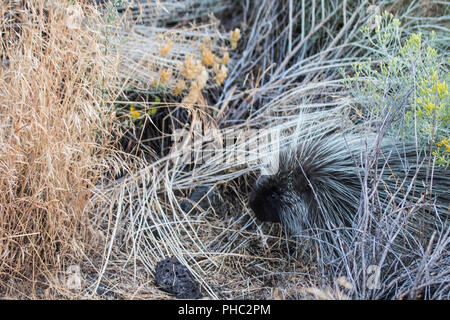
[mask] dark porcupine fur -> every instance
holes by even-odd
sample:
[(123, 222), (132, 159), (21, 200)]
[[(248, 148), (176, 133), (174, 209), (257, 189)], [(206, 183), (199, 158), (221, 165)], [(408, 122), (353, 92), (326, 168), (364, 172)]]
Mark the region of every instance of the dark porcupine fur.
[[(353, 226), (354, 218), (360, 209), (364, 172), (363, 168), (370, 150), (374, 150), (376, 139), (363, 136), (334, 134), (318, 135), (303, 140), (300, 138), (279, 153), (278, 162), (278, 170), (273, 175), (260, 175), (250, 196), (250, 207), (261, 221), (281, 222), (291, 235), (300, 236), (312, 231), (328, 231), (338, 228), (346, 229)], [(422, 218), (426, 214), (428, 223), (427, 228), (439, 221), (441, 226), (448, 221), (450, 176), (445, 168), (435, 166), (427, 172), (427, 163), (416, 163), (421, 156), (414, 144), (400, 144), (386, 138), (379, 149), (378, 160), (374, 161), (370, 178), (374, 178), (374, 171), (379, 182), (377, 189), (380, 201), (379, 208), (385, 208), (380, 214), (386, 214), (404, 198), (412, 202), (409, 206), (413, 207), (425, 191), (427, 175), (432, 177), (432, 194), (426, 200), (433, 202), (440, 216), (439, 218), (427, 211), (418, 219), (411, 219), (411, 227), (419, 229)], [(420, 213), (426, 210), (418, 210), (413, 217), (419, 217)], [(372, 153), (372, 159), (376, 154)]]

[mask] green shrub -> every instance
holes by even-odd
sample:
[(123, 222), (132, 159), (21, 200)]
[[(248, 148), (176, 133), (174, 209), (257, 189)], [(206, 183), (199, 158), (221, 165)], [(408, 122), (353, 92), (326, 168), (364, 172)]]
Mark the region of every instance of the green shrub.
[(413, 33), (404, 40), (404, 31), (399, 20), (389, 13), (385, 12), (382, 16), (376, 16), (374, 25), (362, 27), (361, 32), (367, 42), (371, 55), (367, 60), (353, 65), (353, 74), (344, 76), (344, 83), (349, 90), (361, 112), (362, 117), (367, 121), (381, 125), (389, 124), (389, 133), (398, 135), (402, 137), (416, 137), (419, 145), (429, 148), (434, 156), (438, 165), (445, 166), (450, 165), (450, 152), (449, 131), (450, 127), (449, 112), (449, 105), (450, 99), (448, 89), (449, 76), (448, 67), (448, 62), (443, 54), (439, 54), (437, 48), (438, 39), (436, 33), (432, 32), (427, 35), (420, 33)]

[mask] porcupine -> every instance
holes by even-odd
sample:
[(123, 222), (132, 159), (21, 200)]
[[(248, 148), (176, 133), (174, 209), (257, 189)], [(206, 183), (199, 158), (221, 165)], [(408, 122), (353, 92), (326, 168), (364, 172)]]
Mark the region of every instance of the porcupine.
[[(250, 195), (250, 207), (261, 221), (281, 222), (291, 235), (301, 235), (310, 230), (329, 230), (333, 228), (351, 227), (360, 206), (364, 173), (363, 166), (367, 155), (376, 142), (376, 135), (330, 133), (310, 136), (305, 138), (299, 137), (278, 154), (278, 170), (272, 175), (262, 175), (257, 179), (256, 184)], [(446, 168), (435, 166), (427, 170), (427, 162), (418, 163), (417, 159), (423, 158), (414, 143), (399, 143), (387, 137), (381, 141), (375, 173), (379, 182), (377, 190), (386, 209), (389, 202), (392, 209), (406, 194), (411, 207), (424, 195), (426, 186), (425, 182), (427, 178), (432, 181), (431, 195), (421, 200), (434, 202), (439, 218), (435, 218), (427, 211), (418, 209), (410, 223), (411, 227), (419, 229), (424, 217), (427, 221), (427, 227), (435, 227), (436, 221), (447, 224), (449, 215), (449, 197), (450, 177)]]

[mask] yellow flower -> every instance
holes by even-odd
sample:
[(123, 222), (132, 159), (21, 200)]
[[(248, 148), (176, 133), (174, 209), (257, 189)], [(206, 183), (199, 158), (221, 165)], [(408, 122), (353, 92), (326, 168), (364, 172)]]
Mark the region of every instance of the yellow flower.
[(417, 33), (419, 34), (412, 34), (411, 39), (413, 41), (419, 43), (421, 42), (421, 33)]
[(435, 71), (434, 69), (433, 74), (431, 77), (432, 82), (435, 83), (439, 81), (438, 76), (436, 70)]
[(221, 62), (224, 66), (225, 65), (229, 62), (230, 58), (228, 51), (224, 48), (223, 47), (224, 53), (223, 51), (223, 56)]
[(198, 60), (195, 60), (193, 55), (185, 56), (185, 60), (183, 66), (182, 72), (183, 76), (187, 79), (192, 79), (196, 78), (198, 72), (201, 65)]
[(210, 49), (202, 45), (201, 49), (202, 55), (202, 61), (205, 66), (212, 66), (217, 58), (215, 56)]
[(165, 56), (167, 55), (172, 48), (173, 47), (173, 43), (172, 40), (169, 39), (165, 44), (160, 50), (160, 55), (164, 57)]
[(214, 78), (218, 85), (221, 85), (224, 81), (226, 77), (227, 79), (228, 73), (227, 75), (228, 69), (223, 65), (219, 66), (221, 67), (215, 67), (216, 75)]
[(448, 87), (444, 80), (442, 83), (437, 80), (432, 89), (437, 93), (439, 98), (442, 99), (448, 95)]
[(430, 102), (429, 102), (424, 106), (426, 107), (424, 107), (428, 114), (431, 114), (434, 110), (436, 107), (436, 105)]
[(177, 96), (184, 90), (185, 86), (185, 82), (181, 79), (179, 79), (176, 84), (176, 86), (173, 91), (173, 95), (176, 96)]
[(160, 82), (163, 83), (167, 83), (171, 78), (171, 71), (168, 69), (162, 69), (159, 74), (160, 76)]
[(201, 65), (200, 65), (197, 70), (196, 77), (192, 85), (196, 86), (199, 89), (203, 89), (206, 85), (207, 82), (209, 78), (208, 73), (205, 67)]
[(438, 147), (442, 147), (442, 146), (447, 150), (445, 151), (450, 152), (450, 143), (447, 137), (444, 137), (441, 141), (436, 144)]
[(135, 120), (139, 118), (140, 116), (140, 112), (135, 110), (135, 107), (134, 106), (130, 106), (130, 110), (129, 114), (132, 119)]
[(237, 45), (238, 42), (241, 36), (240, 34), (240, 30), (241, 29), (237, 28), (236, 29), (230, 32), (229, 39), (231, 44), (231, 48), (232, 50), (236, 49)]
[(190, 106), (196, 103), (197, 103), (198, 100), (200, 96), (200, 89), (194, 85), (191, 85), (189, 91), (188, 95), (185, 96), (182, 101), (183, 104)]
[(423, 117), (424, 115), (424, 113), (422, 109), (420, 108), (419, 107), (418, 112), (419, 117)]
[(409, 39), (406, 40), (406, 44), (401, 49), (401, 53), (404, 54), (409, 50), (420, 50), (421, 46), (421, 33), (417, 33), (419, 34), (412, 34)]

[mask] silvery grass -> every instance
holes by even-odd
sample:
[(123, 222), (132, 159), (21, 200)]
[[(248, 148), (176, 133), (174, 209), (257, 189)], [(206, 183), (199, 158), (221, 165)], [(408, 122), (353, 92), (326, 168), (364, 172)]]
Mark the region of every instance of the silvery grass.
[[(255, 223), (253, 218), (238, 230), (235, 226), (241, 226), (242, 220), (216, 221), (210, 217), (213, 212), (207, 211), (195, 214), (194, 209), (186, 213), (180, 207), (181, 198), (176, 195), (178, 191), (187, 191), (196, 186), (215, 186), (252, 172), (262, 164), (264, 159), (271, 156), (271, 153), (258, 154), (253, 150), (246, 151), (248, 145), (255, 146), (257, 137), (252, 135), (249, 139), (240, 141), (225, 151), (225, 158), (239, 151), (246, 157), (246, 162), (224, 163), (219, 155), (197, 166), (191, 171), (185, 171), (186, 162), (182, 160), (180, 152), (174, 152), (124, 179), (120, 184), (102, 188), (101, 192), (104, 211), (117, 211), (104, 267), (105, 269), (114, 246), (121, 245), (130, 246), (128, 260), (136, 270), (138, 262), (144, 264), (150, 272), (153, 272), (153, 266), (164, 257), (174, 255), (181, 261), (192, 268), (194, 275), (201, 281), (205, 291), (213, 297), (218, 298), (207, 280), (208, 271), (217, 270), (226, 258), (240, 258), (240, 249), (249, 245), (250, 241), (261, 236), (256, 233), (247, 231), (248, 223)], [(336, 120), (338, 113), (333, 113), (334, 119), (329, 112), (318, 112), (307, 117), (309, 121), (323, 120), (323, 130), (328, 131), (340, 125), (340, 121)], [(295, 129), (298, 123), (298, 119), (293, 119), (263, 132), (268, 135), (272, 131), (288, 132)], [(231, 130), (235, 132), (240, 130), (245, 131), (247, 125), (236, 125)], [(280, 148), (289, 143), (290, 138), (286, 136), (280, 142)], [(116, 241), (115, 236), (118, 231), (123, 234), (122, 239)], [(271, 258), (260, 256), (251, 259), (262, 260)], [(119, 230), (125, 221), (125, 230)], [(231, 129), (224, 129), (222, 133), (226, 134)], [(242, 213), (247, 214), (245, 207)], [(197, 263), (200, 258), (203, 264)], [(253, 162), (253, 167), (247, 164)], [(241, 204), (245, 206), (245, 199)]]
[[(231, 121), (235, 121), (255, 105), (267, 104), (275, 96), (295, 87), (299, 88), (299, 82), (307, 85), (318, 82), (325, 86), (324, 80), (329, 81), (339, 78), (338, 71), (341, 67), (345, 68), (371, 54), (375, 50), (366, 44), (360, 32), (362, 27), (367, 26), (373, 30), (377, 27), (376, 15), (394, 6), (394, 1), (379, 1), (376, 6), (369, 5), (369, 1), (292, 1), (282, 2), (264, 0), (257, 2), (247, 1), (242, 6), (246, 9), (251, 8), (248, 20), (248, 28), (241, 31), (247, 38), (246, 45), (232, 70), (221, 94), (218, 98), (218, 104), (225, 101), (228, 106), (234, 106), (229, 115)], [(411, 33), (420, 30), (424, 33), (436, 32), (443, 54), (448, 54), (448, 14), (441, 17), (422, 18), (421, 1), (411, 1), (405, 9), (396, 11), (396, 17), (400, 19), (407, 30), (402, 36), (404, 41)], [(258, 73), (250, 73), (256, 66), (260, 67)], [(248, 85), (258, 87), (258, 90), (248, 90)], [(342, 23), (341, 29), (335, 27)]]
[(129, 19), (133, 20), (141, 24), (151, 26), (159, 26), (170, 23), (183, 23), (188, 20), (204, 18), (213, 13), (219, 12), (229, 7), (228, 1), (218, 0), (183, 0), (165, 1), (143, 0), (122, 0), (117, 7), (118, 11), (127, 15)]
[[(294, 203), (285, 203), (284, 215), (280, 217), (291, 237), (297, 238), (301, 244), (300, 254), (316, 259), (326, 283), (332, 283), (339, 278), (353, 279), (345, 284), (352, 290), (346, 290), (345, 297), (354, 299), (381, 298), (445, 298), (448, 294), (448, 286), (443, 285), (448, 279), (448, 245), (449, 215), (448, 211), (450, 178), (446, 169), (427, 162), (428, 158), (426, 146), (417, 146), (412, 138), (396, 141), (391, 137), (384, 137), (382, 132), (375, 133), (343, 121), (340, 126), (336, 116), (334, 125), (320, 117), (319, 113), (309, 113), (310, 119), (304, 119), (300, 124), (300, 130), (288, 137), (290, 146), (283, 151), (280, 160), (282, 168), (288, 167), (297, 168), (296, 163), (311, 163), (311, 154), (300, 154), (305, 158), (298, 158), (297, 147), (314, 152), (314, 158), (336, 167), (322, 168), (329, 171), (322, 178), (325, 184), (316, 188), (314, 196), (321, 205), (316, 216), (310, 216), (306, 219), (289, 209), (301, 210), (301, 199)], [(346, 169), (347, 178), (353, 176), (354, 181), (343, 184), (326, 176), (338, 174), (343, 165)], [(280, 181), (280, 189), (285, 190), (287, 181)], [(349, 202), (349, 209), (338, 205), (342, 202)], [(439, 201), (429, 195), (431, 191), (439, 196)], [(328, 158), (321, 158), (320, 152), (329, 153)], [(351, 221), (346, 227), (340, 220)], [(431, 269), (440, 271), (430, 276)], [(296, 195), (283, 194), (291, 199)], [(427, 261), (430, 255), (434, 256), (431, 261)], [(338, 193), (331, 196), (330, 192)]]
[[(208, 41), (208, 48), (221, 56), (226, 37), (218, 31), (219, 20), (212, 18), (211, 13), (230, 7), (223, 2), (215, 0), (192, 1), (128, 1), (114, 0), (106, 3), (103, 12), (110, 24), (103, 36), (113, 51), (119, 56), (121, 61), (119, 69), (120, 76), (118, 87), (132, 86), (147, 93), (159, 85), (161, 90), (173, 90), (181, 72), (180, 67), (187, 56), (192, 56), (196, 59), (201, 60), (201, 45)], [(160, 82), (160, 70), (170, 71), (171, 75), (169, 82)], [(161, 50), (170, 40), (172, 44), (171, 49), (165, 54), (161, 54)], [(166, 27), (175, 20), (180, 22), (174, 27)], [(208, 86), (213, 86), (214, 81), (210, 79)], [(200, 17), (204, 18), (200, 21), (194, 20)]]
[[(159, 71), (163, 69), (171, 71), (172, 75), (171, 80), (164, 85), (172, 90), (180, 72), (179, 64), (182, 64), (186, 57), (192, 55), (197, 59), (201, 59), (201, 44), (208, 38), (222, 39), (225, 37), (217, 32), (217, 22), (211, 24), (187, 28), (165, 28), (142, 25), (135, 25), (118, 30), (117, 35), (118, 42), (115, 46), (118, 54), (121, 58), (120, 71), (122, 83), (131, 83), (139, 88), (150, 91), (152, 86), (159, 81), (160, 76)], [(168, 40), (173, 41), (173, 46), (166, 56), (161, 55), (160, 50)], [(216, 52), (220, 51), (220, 47), (216, 44), (211, 49)]]
[[(338, 227), (332, 222), (336, 220), (332, 215), (343, 215), (347, 212), (326, 212), (322, 214), (332, 214), (319, 227), (315, 225), (297, 236), (300, 241), (308, 244), (302, 254), (316, 257), (323, 277), (330, 283), (339, 278), (345, 276), (351, 289), (346, 291), (346, 296), (354, 299), (407, 298), (443, 299), (448, 297), (448, 280), (449, 254), (448, 250), (449, 238), (448, 192), (449, 180), (446, 170), (432, 166), (428, 177), (427, 156), (410, 141), (406, 146), (398, 143), (388, 148), (375, 144), (380, 135), (362, 134), (360, 139), (367, 139), (366, 144), (349, 146), (348, 152), (354, 155), (356, 163), (361, 163), (359, 178), (362, 186), (359, 207), (349, 219), (352, 223), (351, 227)], [(434, 198), (427, 196), (432, 185), (433, 192), (441, 194), (440, 202), (434, 202)], [(327, 195), (317, 195), (323, 200)], [(396, 160), (397, 156), (401, 161)]]
[[(283, 236), (266, 233), (248, 212), (246, 195), (238, 194), (241, 208), (234, 219), (224, 220), (215, 214), (214, 209), (185, 212), (180, 208), (181, 197), (178, 192), (186, 194), (195, 186), (227, 186), (230, 181), (258, 170), (258, 166), (222, 165), (213, 161), (189, 169), (174, 153), (147, 165), (116, 183), (98, 187), (99, 210), (110, 213), (112, 226), (98, 284), (113, 259), (115, 246), (122, 247), (128, 256), (122, 267), (132, 267), (136, 278), (140, 264), (151, 275), (157, 261), (169, 256), (175, 256), (189, 267), (208, 295), (213, 298), (220, 297), (216, 285), (222, 286), (228, 283), (219, 274), (226, 274), (237, 289), (232, 294), (244, 289), (248, 294), (263, 288), (257, 280), (248, 282), (247, 266), (256, 265), (261, 266), (254, 279), (280, 273), (294, 275), (302, 285), (312, 285), (322, 288), (335, 286), (335, 279), (344, 276), (350, 284), (345, 296), (356, 299), (414, 297), (424, 287), (424, 298), (448, 298), (449, 268), (448, 246), (449, 236), (448, 229), (437, 232), (427, 244), (414, 241), (403, 244), (402, 249), (394, 246), (395, 240), (408, 236), (403, 224), (411, 212), (406, 205), (407, 200), (399, 197), (398, 220), (394, 225), (376, 215), (372, 203), (377, 195), (370, 192), (374, 187), (369, 178), (373, 163), (366, 163), (364, 168), (362, 201), (353, 232), (355, 236), (350, 241), (338, 232), (333, 232), (329, 243), (312, 238), (299, 239), (301, 243), (318, 243), (319, 254), (308, 273), (296, 273), (289, 262), (274, 270), (264, 263), (280, 258), (253, 253), (249, 249), (255, 241), (265, 243), (274, 237), (279, 245), (284, 243)], [(329, 119), (331, 127), (340, 128), (342, 122), (338, 116), (350, 109), (351, 100), (344, 90), (338, 70), (367, 57), (372, 49), (361, 41), (358, 29), (371, 22), (377, 8), (369, 10), (368, 1), (314, 1), (292, 1), (282, 2), (265, 0), (257, 3), (247, 1), (242, 3), (244, 19), (249, 28), (242, 30), (245, 39), (238, 46), (239, 53), (231, 56), (235, 61), (222, 90), (210, 89), (209, 94), (215, 98), (216, 120), (219, 130), (240, 130), (250, 125), (257, 128), (295, 128), (297, 113), (311, 109), (311, 121)], [(420, 19), (417, 14), (421, 1), (413, 1), (397, 13), (409, 28), (424, 30), (434, 29), (443, 34), (447, 31), (441, 18)], [(382, 284), (379, 290), (367, 287), (368, 279), (373, 280), (372, 265), (380, 267)], [(304, 294), (286, 285), (286, 294), (304, 298)], [(369, 226), (377, 226), (382, 235), (368, 232)], [(394, 2), (382, 1), (379, 6), (389, 8)], [(307, 251), (296, 251), (291, 258), (303, 255)], [(374, 148), (366, 152), (376, 154), (378, 150)], [(410, 262), (405, 262), (405, 256), (411, 256)], [(391, 214), (387, 205), (385, 214)], [(241, 272), (234, 272), (236, 265)], [(292, 259), (282, 255), (283, 260)], [(432, 293), (429, 288), (434, 285)]]

